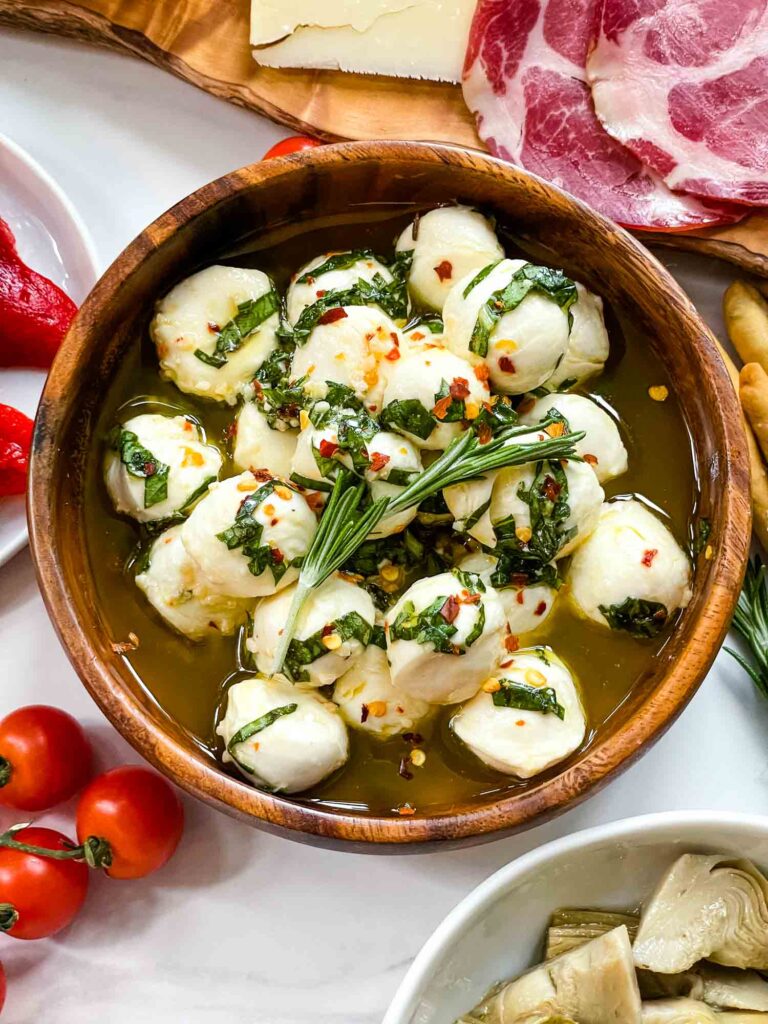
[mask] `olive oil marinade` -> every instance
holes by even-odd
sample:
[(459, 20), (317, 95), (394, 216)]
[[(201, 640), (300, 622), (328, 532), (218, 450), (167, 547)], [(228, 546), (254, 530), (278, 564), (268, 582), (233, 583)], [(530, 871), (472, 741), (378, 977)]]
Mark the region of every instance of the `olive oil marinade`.
[[(141, 643), (127, 658), (146, 692), (215, 758), (222, 750), (214, 729), (223, 689), (238, 668), (239, 637), (192, 643), (163, 624), (133, 582), (131, 562), (139, 535), (132, 521), (114, 515), (102, 480), (102, 448), (92, 451), (87, 470), (86, 500), (91, 522), (86, 537), (102, 611), (113, 639), (135, 633)], [(606, 497), (636, 492), (646, 496), (669, 514), (676, 537), (685, 540), (696, 494), (690, 439), (670, 381), (642, 338), (611, 311), (606, 311), (612, 351), (603, 374), (587, 382), (582, 392), (599, 398), (620, 412), (623, 436), (629, 455), (629, 471), (605, 485)], [(350, 729), (351, 759), (342, 771), (298, 798), (385, 814), (406, 803), (420, 810), (445, 810), (468, 799), (526, 785), (485, 766), (454, 738), (447, 725), (456, 708), (443, 707), (414, 733), (382, 741)], [(588, 742), (627, 696), (663, 645), (667, 634), (647, 641), (598, 627), (574, 617), (562, 595), (536, 637), (536, 643), (550, 643), (573, 671), (579, 683), (588, 718)], [(366, 218), (327, 221), (277, 241), (262, 238), (252, 251), (219, 261), (260, 268), (271, 275), (283, 293), (293, 272), (316, 253), (366, 247), (391, 254), (394, 240), (410, 218), (407, 213), (394, 218), (387, 211), (373, 211)], [(156, 353), (145, 330), (120, 366), (100, 414), (99, 437), (105, 437), (124, 403), (137, 404), (137, 398), (190, 414), (203, 425), (209, 441), (221, 447), (228, 473), (228, 433), (236, 409), (183, 394), (159, 376)], [(666, 384), (669, 393), (665, 401), (653, 401), (647, 389)], [(423, 764), (416, 766), (408, 756), (416, 748), (425, 752)], [(425, 537), (438, 544), (438, 532)]]

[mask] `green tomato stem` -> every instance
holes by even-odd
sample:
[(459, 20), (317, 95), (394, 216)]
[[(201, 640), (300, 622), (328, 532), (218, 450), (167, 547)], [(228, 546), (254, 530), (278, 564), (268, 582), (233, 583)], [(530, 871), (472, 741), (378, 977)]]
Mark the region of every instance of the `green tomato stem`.
[[(69, 860), (85, 861), (88, 866), (94, 868), (105, 868), (110, 866), (112, 862), (112, 853), (110, 843), (105, 839), (93, 836), (88, 837), (83, 844), (62, 850), (51, 849), (21, 842), (14, 838), (14, 832), (19, 829), (12, 829), (0, 835), (0, 847), (60, 861)], [(2, 928), (2, 909), (4, 905), (0, 904), (0, 928)]]
[(18, 912), (12, 904), (8, 903), (0, 903), (0, 932), (9, 932), (15, 925), (19, 918)]
[(3, 757), (0, 757), (0, 788), (1, 788), (7, 785), (11, 779), (13, 770), (11, 763)]

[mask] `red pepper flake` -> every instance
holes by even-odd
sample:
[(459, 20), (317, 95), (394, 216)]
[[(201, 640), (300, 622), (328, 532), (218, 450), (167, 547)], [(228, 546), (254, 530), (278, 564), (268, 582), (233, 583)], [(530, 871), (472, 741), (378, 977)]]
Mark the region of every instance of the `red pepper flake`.
[(386, 360), (394, 362), (400, 359), (401, 355), (399, 348), (394, 347), (388, 351), (385, 356)]
[(279, 519), (278, 518), (274, 518), (270, 521), (270, 525), (274, 527), (275, 526), (279, 523)]
[(584, 454), (583, 458), (585, 462), (591, 465), (598, 465), (598, 459), (595, 455), (591, 454)]
[(326, 289), (321, 289), (316, 292), (316, 297), (319, 298), (323, 298), (327, 293)]
[(561, 485), (549, 475), (545, 477), (540, 489), (541, 493), (550, 501), (555, 503), (561, 491)]
[(404, 754), (399, 761), (398, 774), (403, 778), (407, 780), (413, 779), (413, 773), (409, 770), (408, 766), (410, 763), (410, 758), (409, 754)]
[(490, 375), (490, 371), (488, 367), (484, 362), (474, 367), (474, 374), (477, 380), (483, 382), (488, 382)]
[(407, 732), (402, 734), (402, 739), (407, 743), (415, 745), (419, 745), (423, 743), (423, 739), (422, 735), (416, 732)]
[(157, 470), (157, 466), (155, 462), (148, 461), (143, 464), (143, 469), (145, 476), (149, 477), (154, 476)]
[(374, 452), (370, 457), (370, 468), (372, 472), (379, 472), (390, 462), (391, 457), (385, 454), (378, 452)]
[(406, 803), (396, 809), (398, 814), (402, 816), (410, 816), (415, 814), (415, 808), (410, 805), (411, 804)]
[(250, 472), (255, 479), (260, 482), (266, 482), (272, 480), (272, 476), (269, 470), (265, 468), (250, 468)]
[(440, 610), (441, 617), (448, 623), (453, 623), (459, 614), (460, 608), (460, 601), (453, 595), (449, 595)]
[(514, 659), (510, 659), (500, 663), (499, 667), (503, 669), (509, 668), (509, 667), (513, 665), (514, 661)]
[(275, 547), (271, 549), (271, 559), (274, 564), (282, 564), (285, 559), (285, 555), (279, 548)]
[(483, 422), (479, 427), (477, 435), (479, 444), (483, 445), (488, 443), (492, 437), (492, 431), (490, 427), (487, 423)]
[(461, 603), (465, 605), (474, 605), (480, 603), (481, 597), (480, 593), (469, 593), (468, 591), (464, 591), (461, 598)]
[(323, 313), (317, 321), (318, 325), (324, 325), (331, 324), (347, 317), (348, 315), (342, 307), (335, 307)]
[(515, 572), (510, 575), (509, 581), (512, 586), (519, 587), (525, 587), (530, 579), (527, 574), (523, 572)]
[(329, 441), (326, 439), (322, 439), (319, 444), (319, 449), (320, 455), (324, 458), (332, 458), (339, 449), (339, 444)]
[(317, 512), (324, 507), (324, 501), (325, 503), (324, 495), (320, 492), (311, 491), (305, 494), (305, 499), (308, 505), (313, 512)]
[(399, 339), (396, 333), (394, 332), (390, 332), (390, 337), (395, 347), (399, 347)]
[(334, 632), (334, 626), (332, 622), (323, 626), (321, 635), (324, 637), (328, 636)]
[(653, 562), (655, 558), (658, 553), (658, 549), (647, 549), (644, 553), (641, 560), (641, 564), (646, 567), (651, 567)]
[(208, 329), (211, 333), (216, 334), (220, 333), (221, 328), (217, 323), (210, 321), (206, 324)]
[(305, 283), (311, 286), (315, 283), (315, 279), (312, 275), (308, 274), (307, 274), (305, 279)]
[(447, 260), (444, 260), (434, 268), (434, 269), (440, 281), (443, 282), (452, 278), (453, 268), (451, 262)]
[(425, 337), (424, 333), (417, 331), (413, 331), (410, 335), (411, 339), (415, 341), (419, 341), (424, 339)]
[(504, 647), (508, 652), (513, 653), (519, 650), (520, 646), (519, 638), (517, 636), (510, 634), (504, 638)]
[(534, 615), (539, 616), (543, 615), (547, 609), (547, 605), (545, 601), (541, 600), (537, 605), (534, 611)]
[(501, 371), (507, 373), (516, 373), (515, 363), (507, 356), (500, 356), (498, 363)]
[(517, 720), (515, 724), (520, 727), (524, 726), (526, 724), (524, 720)]
[(237, 421), (235, 420), (226, 428), (226, 437), (230, 440), (234, 439), (237, 434)]
[(434, 416), (439, 420), (443, 420), (447, 414), (450, 406), (453, 400), (450, 394), (438, 400), (432, 411)]
[(516, 595), (516, 602), (521, 605), (525, 604), (524, 603), (524, 590), (519, 590)]
[(363, 725), (368, 720), (369, 714), (369, 708), (367, 704), (363, 703), (361, 706), (361, 713), (360, 720)]
[(458, 400), (462, 400), (468, 397), (470, 393), (470, 391), (467, 379), (460, 377), (454, 378), (449, 388), (449, 393), (452, 398)]

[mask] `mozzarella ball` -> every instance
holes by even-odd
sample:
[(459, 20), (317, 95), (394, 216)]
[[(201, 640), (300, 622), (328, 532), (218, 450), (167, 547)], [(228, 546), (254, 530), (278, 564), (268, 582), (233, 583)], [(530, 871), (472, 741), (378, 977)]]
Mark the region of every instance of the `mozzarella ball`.
[[(497, 660), (505, 617), (499, 596), (493, 587), (485, 586), (476, 576), (465, 577), (456, 570), (417, 580), (385, 615), (387, 649), (394, 686), (411, 696), (430, 703), (443, 704), (457, 703), (474, 694)], [(436, 628), (444, 637), (445, 650), (437, 650), (433, 640), (425, 639), (421, 643), (416, 637), (423, 625), (431, 632)], [(403, 635), (414, 633), (413, 639)]]
[[(389, 284), (394, 278), (387, 267), (374, 257), (365, 256), (354, 261), (351, 265), (315, 273), (333, 257), (342, 257), (353, 254), (335, 253), (328, 253), (319, 256), (307, 263), (293, 276), (287, 292), (286, 301), (288, 319), (294, 325), (304, 309), (312, 305), (327, 292), (352, 288), (361, 280), (371, 283), (377, 275)], [(308, 280), (301, 280), (306, 276)]]
[(410, 294), (418, 305), (440, 312), (450, 291), (457, 281), (469, 274), (474, 274), (487, 265), (503, 258), (504, 254), (491, 222), (474, 209), (462, 206), (439, 207), (421, 216), (404, 230), (396, 245), (396, 252), (414, 250), (408, 281)]
[[(483, 762), (503, 773), (526, 779), (538, 774), (569, 756), (583, 741), (586, 730), (585, 717), (575, 683), (568, 669), (548, 648), (536, 648), (515, 654), (496, 679), (489, 680), (476, 696), (462, 707), (450, 722), (452, 730)], [(505, 693), (512, 704), (527, 703), (524, 695), (522, 702), (515, 694), (515, 685), (519, 686), (518, 695), (548, 689), (555, 691), (547, 696), (559, 705), (563, 718), (554, 710), (528, 710), (519, 706), (498, 706), (493, 699), (496, 694)]]
[(508, 394), (521, 394), (535, 389), (551, 378), (567, 349), (569, 337), (568, 315), (554, 300), (537, 291), (531, 290), (515, 309), (502, 315), (490, 332), (487, 354), (482, 358), (470, 351), (470, 343), (480, 311), (493, 294), (507, 286), (516, 272), (526, 265), (526, 261), (504, 259), (465, 295), (475, 276), (471, 274), (459, 281), (449, 295), (444, 307), (445, 343), (456, 354), (472, 362), (486, 364), (494, 390)]
[[(687, 606), (691, 597), (691, 566), (688, 558), (664, 522), (639, 501), (633, 499), (609, 502), (602, 506), (596, 528), (590, 537), (575, 553), (568, 575), (569, 596), (579, 614), (601, 625), (611, 624), (602, 610), (621, 606), (627, 601), (646, 601), (663, 607), (643, 635), (651, 635), (659, 630), (676, 610)], [(628, 628), (617, 624), (616, 628)]]
[(601, 372), (610, 352), (610, 342), (604, 320), (602, 299), (577, 282), (576, 287), (578, 295), (577, 301), (571, 306), (572, 322), (568, 344), (565, 355), (548, 382), (550, 387), (557, 388), (565, 381), (575, 381), (576, 385)]
[(220, 332), (239, 315), (240, 308), (274, 292), (273, 284), (267, 275), (258, 270), (224, 266), (212, 266), (189, 277), (176, 286), (158, 303), (149, 331), (158, 351), (162, 375), (175, 383), (181, 391), (233, 404), (241, 391), (277, 344), (276, 330), (280, 322), (275, 297), (274, 310), (244, 338), (237, 349), (221, 355), (226, 361), (217, 368), (194, 354), (199, 351), (209, 358), (215, 355)]
[(110, 446), (105, 459), (105, 480), (107, 489), (116, 510), (144, 523), (165, 519), (187, 509), (218, 476), (222, 463), (221, 454), (215, 446), (205, 443), (200, 428), (185, 416), (169, 416), (158, 414), (142, 414), (126, 421), (116, 429), (114, 446)]
[(486, 585), (494, 585), (498, 593), (506, 618), (510, 633), (515, 636), (531, 633), (544, 623), (553, 609), (559, 591), (543, 582), (521, 586), (510, 582), (508, 585), (492, 584), (491, 577), (497, 568), (498, 560), (490, 554), (481, 551), (469, 554), (459, 562), (459, 568), (463, 571), (477, 573)]
[(400, 333), (394, 322), (376, 307), (350, 306), (343, 309), (344, 316), (316, 326), (311, 332), (303, 345), (297, 348), (293, 356), (292, 379), (308, 378), (310, 391), (314, 397), (324, 397), (326, 381), (334, 381), (350, 387), (372, 412), (380, 411), (382, 394), (389, 369), (399, 357)]
[(393, 685), (386, 652), (376, 645), (371, 643), (366, 649), (359, 660), (336, 682), (332, 698), (339, 707), (342, 717), (349, 726), (381, 739), (385, 739), (416, 729), (420, 722), (432, 712), (433, 708), (424, 701), (408, 695)]
[(149, 552), (148, 563), (136, 577), (136, 583), (154, 608), (170, 626), (191, 639), (197, 640), (216, 635), (231, 635), (243, 624), (253, 607), (253, 601), (225, 596), (212, 591), (200, 573), (196, 564), (188, 555), (181, 540), (181, 526), (175, 526), (161, 534), (153, 543)]
[(575, 446), (577, 453), (585, 459), (595, 472), (599, 481), (603, 483), (624, 473), (628, 467), (628, 456), (616, 422), (595, 400), (574, 394), (552, 393), (537, 400), (521, 414), (520, 419), (522, 424), (535, 425), (554, 409), (567, 419), (571, 432), (583, 432), (587, 435)]
[[(315, 786), (338, 769), (347, 761), (349, 753), (347, 730), (335, 705), (314, 693), (301, 691), (282, 678), (266, 679), (254, 677), (235, 684), (228, 689), (226, 713), (216, 731), (223, 739), (225, 747), (222, 761), (235, 763), (246, 779), (256, 785), (274, 792), (297, 793)], [(260, 730), (232, 745), (232, 740), (252, 723), (261, 724)]]
[[(561, 524), (559, 530), (565, 542), (552, 557), (562, 558), (574, 551), (592, 532), (597, 524), (605, 494), (589, 464), (572, 461), (567, 462), (564, 471), (567, 494), (568, 515)], [(531, 463), (501, 470), (494, 484), (490, 508), (490, 517), (497, 535), (500, 523), (513, 516), (517, 538), (525, 545), (530, 544), (532, 524), (530, 506), (520, 495), (520, 489), (529, 490), (536, 482), (536, 464)], [(542, 497), (560, 486), (547, 470), (545, 463), (537, 486)], [(556, 498), (562, 501), (562, 491), (558, 491)]]
[[(417, 447), (432, 450), (443, 449), (464, 430), (461, 419), (471, 420), (476, 417), (484, 402), (488, 400), (490, 392), (486, 381), (478, 379), (469, 363), (448, 351), (435, 348), (400, 359), (389, 373), (383, 397), (382, 423), (411, 439)], [(451, 387), (462, 397), (457, 399), (443, 398)], [(443, 408), (450, 401), (458, 410), (454, 419), (454, 411)]]
[(236, 417), (233, 457), (234, 468), (239, 472), (249, 469), (266, 469), (274, 476), (286, 477), (290, 475), (292, 462), (298, 435), (296, 431), (288, 429), (273, 429), (257, 403), (248, 401), (242, 405)]
[[(258, 597), (268, 595), (287, 586), (297, 578), (298, 570), (293, 563), (306, 555), (316, 529), (317, 521), (305, 498), (278, 480), (259, 478), (250, 471), (216, 484), (183, 525), (182, 536), (184, 546), (212, 587), (223, 593), (238, 597)], [(239, 526), (240, 539), (235, 535)], [(252, 554), (245, 554), (246, 547)]]
[[(422, 461), (419, 450), (406, 438), (398, 434), (386, 431), (380, 431), (367, 444), (367, 448), (370, 464), (365, 476), (370, 488), (371, 496), (374, 501), (384, 497), (393, 498), (403, 490), (412, 479), (423, 471)], [(399, 533), (407, 527), (417, 514), (417, 506), (384, 518), (370, 535), (373, 540)]]
[[(366, 648), (375, 620), (375, 607), (369, 594), (343, 575), (335, 574), (311, 592), (298, 617), (284, 669), (293, 680), (316, 686), (331, 684), (350, 668)], [(265, 673), (271, 672), (276, 652), (283, 634), (295, 588), (290, 588), (259, 602), (254, 613), (252, 637), (247, 641), (247, 648), (254, 654), (258, 671)]]

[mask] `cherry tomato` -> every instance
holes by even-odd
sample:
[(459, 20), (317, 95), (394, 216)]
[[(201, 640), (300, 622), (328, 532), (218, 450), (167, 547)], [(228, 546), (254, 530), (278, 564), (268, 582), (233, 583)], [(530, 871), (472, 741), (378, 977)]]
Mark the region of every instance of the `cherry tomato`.
[(82, 794), (78, 805), (76, 827), (79, 842), (83, 844), (91, 837), (107, 842), (111, 859), (103, 862), (107, 873), (112, 878), (125, 879), (142, 877), (160, 868), (174, 853), (183, 831), (183, 807), (174, 789), (157, 773), (142, 767), (129, 765), (111, 770), (95, 778)]
[(0, 722), (0, 804), (29, 811), (45, 810), (71, 797), (85, 785), (90, 774), (92, 754), (89, 742), (81, 726), (72, 716), (59, 709), (42, 705), (35, 705), (17, 709)]
[(261, 159), (265, 160), (286, 155), (308, 149), (314, 148), (322, 145), (323, 143), (308, 136), (293, 136), (282, 140), (270, 148)]
[[(68, 925), (80, 910), (87, 892), (89, 869), (85, 863), (75, 860), (58, 860), (9, 848), (1, 847), (0, 852), (0, 928), (13, 937), (21, 939), (38, 939), (53, 935)], [(12, 836), (16, 842), (57, 851), (67, 850), (74, 845), (61, 832), (33, 826), (16, 831)]]
[(7, 979), (4, 965), (0, 961), (0, 1012), (2, 1012), (5, 1002), (7, 991)]

